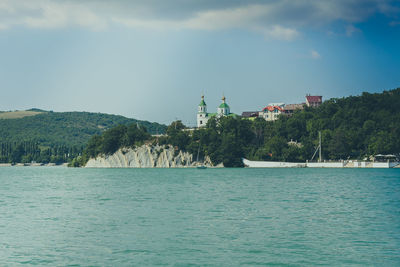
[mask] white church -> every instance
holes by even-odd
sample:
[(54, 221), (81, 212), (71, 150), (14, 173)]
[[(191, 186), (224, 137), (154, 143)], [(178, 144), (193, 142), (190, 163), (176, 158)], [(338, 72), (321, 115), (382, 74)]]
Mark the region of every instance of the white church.
[(223, 95), (222, 102), (217, 109), (217, 113), (207, 113), (207, 106), (204, 100), (204, 95), (202, 95), (201, 100), (201, 101), (198, 107), (197, 120), (197, 126), (198, 128), (203, 127), (205, 127), (207, 123), (210, 118), (215, 117), (219, 118), (225, 116), (229, 116), (236, 117), (237, 115), (233, 113), (230, 112), (230, 108), (228, 104), (226, 103), (226, 99)]

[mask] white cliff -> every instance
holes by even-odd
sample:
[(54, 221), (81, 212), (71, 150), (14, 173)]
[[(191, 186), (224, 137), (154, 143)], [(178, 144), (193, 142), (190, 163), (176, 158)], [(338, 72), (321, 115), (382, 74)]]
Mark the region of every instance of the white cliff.
[[(194, 167), (203, 163), (197, 162), (193, 160), (193, 155), (187, 152), (177, 151), (171, 146), (158, 146), (144, 145), (136, 148), (124, 148), (120, 149), (111, 155), (99, 156), (96, 158), (91, 158), (87, 163), (85, 167), (100, 168), (164, 168), (187, 167)], [(212, 163), (207, 156), (204, 165), (211, 167)]]

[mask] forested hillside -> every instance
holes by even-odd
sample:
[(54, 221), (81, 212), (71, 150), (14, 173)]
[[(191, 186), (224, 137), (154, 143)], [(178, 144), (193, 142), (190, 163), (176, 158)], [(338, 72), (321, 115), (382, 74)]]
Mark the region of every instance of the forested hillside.
[(318, 131), (322, 132), (322, 155), (324, 159), (330, 160), (349, 159), (361, 159), (378, 154), (400, 154), (400, 88), (375, 94), (364, 93), (360, 96), (353, 96), (337, 99), (330, 99), (317, 108), (311, 108), (307, 107), (303, 110), (299, 110), (291, 116), (281, 115), (277, 121), (268, 122), (260, 117), (253, 121), (246, 119), (227, 117), (208, 120), (207, 127), (191, 131), (182, 131), (186, 127), (179, 121), (173, 122), (166, 130), (167, 136), (155, 139), (147, 135), (140, 134), (137, 138), (135, 128), (115, 128), (105, 132), (102, 136), (93, 137), (84, 152), (81, 165), (89, 158), (100, 154), (111, 154), (120, 147), (134, 145), (136, 142), (127, 142), (127, 136), (132, 136), (132, 140), (144, 141), (153, 139), (154, 143), (174, 145), (177, 149), (190, 152), (195, 155), (199, 152), (200, 158), (208, 155), (214, 164), (224, 163), (227, 167), (242, 166), (242, 156), (252, 160), (293, 161), (303, 162), (310, 160), (318, 144)]
[(215, 164), (223, 162), (225, 166), (240, 166), (242, 156), (252, 160), (297, 161), (303, 162), (310, 160), (318, 143), (318, 131), (322, 133), (322, 157), (327, 160), (352, 159), (361, 159), (378, 154), (400, 154), (400, 88), (394, 90), (371, 94), (365, 92), (360, 96), (353, 96), (337, 99), (330, 99), (317, 108), (307, 108), (298, 111), (290, 117), (283, 115), (275, 122), (268, 122), (260, 118), (253, 121), (245, 119), (223, 118), (218, 121), (210, 120), (206, 128), (194, 131), (192, 137), (186, 132), (174, 130), (183, 126), (168, 127), (169, 136), (161, 142), (169, 143), (196, 154), (199, 146), (201, 155), (209, 155)]
[[(322, 132), (322, 155), (324, 159), (330, 160), (349, 159), (361, 159), (378, 154), (400, 154), (400, 88), (393, 90), (375, 94), (365, 93), (360, 96), (353, 96), (325, 101), (319, 108), (306, 108), (290, 117), (282, 115), (276, 122), (269, 122), (259, 119), (252, 122), (235, 121), (227, 121), (219, 124), (211, 123), (203, 133), (199, 133), (200, 141), (205, 147), (205, 152), (212, 154), (215, 149), (209, 147), (210, 138), (224, 147), (227, 143), (233, 144), (231, 150), (226, 148), (223, 152), (219, 148), (217, 154), (214, 158), (219, 161), (227, 160), (225, 155), (231, 155), (225, 151), (233, 151), (235, 156), (231, 158), (246, 157), (254, 160), (309, 161), (318, 143), (318, 131)], [(300, 144), (288, 145), (291, 140), (299, 142)]]
[(324, 158), (331, 159), (361, 158), (372, 155), (380, 154), (396, 154), (400, 153), (400, 88), (393, 90), (374, 94), (364, 93), (360, 96), (353, 96), (337, 99), (331, 99), (324, 102), (318, 109), (306, 109), (289, 118), (283, 117), (274, 124), (270, 134), (266, 134), (267, 140), (275, 136), (279, 136), (287, 140), (291, 139), (300, 141), (305, 146), (307, 154), (311, 152), (317, 139), (318, 131), (322, 131), (323, 153)]
[[(49, 112), (34, 109), (27, 112), (2, 112), (0, 119), (0, 162), (29, 162), (32, 160), (40, 162), (47, 162), (52, 161), (65, 162), (82, 152), (83, 147), (84, 147), (92, 135), (100, 134), (105, 130), (121, 124), (130, 124), (134, 123), (146, 128), (149, 133), (165, 133), (166, 125), (131, 119), (121, 116), (97, 113), (81, 112)], [(20, 118), (13, 118), (22, 114), (27, 115)], [(31, 114), (28, 112), (37, 112), (37, 114)]]

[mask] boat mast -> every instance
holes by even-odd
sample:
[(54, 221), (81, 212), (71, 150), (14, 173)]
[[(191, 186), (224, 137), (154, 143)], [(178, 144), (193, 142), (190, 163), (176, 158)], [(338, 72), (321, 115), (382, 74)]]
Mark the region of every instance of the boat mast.
[(200, 146), (200, 142), (199, 140), (198, 152), (197, 153), (197, 157), (196, 161), (199, 162), (199, 158)]
[(322, 158), (321, 145), (321, 131), (319, 131), (319, 162), (322, 162)]
[(319, 152), (319, 157), (318, 162), (322, 162), (322, 149), (321, 151), (322, 144), (321, 137), (321, 133), (319, 130), (319, 144), (314, 153), (311, 159), (311, 161), (313, 160), (317, 152)]

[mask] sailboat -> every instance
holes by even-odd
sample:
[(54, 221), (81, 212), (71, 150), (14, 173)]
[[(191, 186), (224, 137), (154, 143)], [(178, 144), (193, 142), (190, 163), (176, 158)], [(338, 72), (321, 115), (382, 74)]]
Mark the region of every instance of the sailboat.
[(311, 159), (312, 162), (317, 152), (319, 152), (319, 157), (318, 162), (322, 162), (322, 155), (321, 148), (322, 144), (321, 139), (321, 131), (317, 132), (319, 133), (319, 144), (314, 153)]

